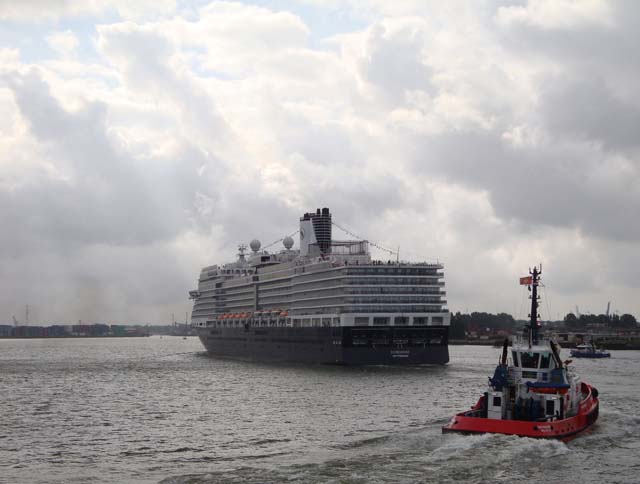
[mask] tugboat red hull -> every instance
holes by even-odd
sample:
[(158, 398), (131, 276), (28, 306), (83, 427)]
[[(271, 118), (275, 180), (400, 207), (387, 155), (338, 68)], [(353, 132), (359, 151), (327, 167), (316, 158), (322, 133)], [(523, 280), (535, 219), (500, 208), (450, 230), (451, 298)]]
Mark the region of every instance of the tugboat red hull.
[(442, 427), (442, 432), (479, 433), (496, 433), (534, 438), (553, 438), (566, 441), (591, 426), (598, 418), (599, 403), (596, 389), (583, 382), (581, 386), (582, 399), (579, 404), (578, 413), (570, 418), (541, 421), (505, 420), (497, 419), (490, 419), (482, 416), (484, 405), (484, 397), (483, 395), (472, 409), (455, 415), (448, 424)]

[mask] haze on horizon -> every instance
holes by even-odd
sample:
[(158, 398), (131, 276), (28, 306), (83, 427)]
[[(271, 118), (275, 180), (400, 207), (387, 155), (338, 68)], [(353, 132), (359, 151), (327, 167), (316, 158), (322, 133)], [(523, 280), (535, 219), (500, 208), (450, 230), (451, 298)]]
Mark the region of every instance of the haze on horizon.
[(567, 0), (479, 1), (372, 0), (142, 1), (100, 0), (81, 2), (27, 0), (0, 4), (0, 324), (24, 319), (24, 306), (30, 304), (32, 324), (76, 321), (169, 323), (172, 312), (182, 321), (201, 266), (234, 260), (237, 245), (258, 237), (264, 245), (296, 230), (301, 213), (329, 206), (336, 222), (386, 247), (400, 247), (401, 258), (444, 262), (448, 306), (453, 311), (505, 312), (526, 318), (519, 278), (534, 264), (544, 264), (543, 319), (557, 319), (578, 306), (582, 312), (603, 313), (609, 300), (613, 311), (640, 316), (639, 275), (640, 195), (640, 3), (633, 1)]

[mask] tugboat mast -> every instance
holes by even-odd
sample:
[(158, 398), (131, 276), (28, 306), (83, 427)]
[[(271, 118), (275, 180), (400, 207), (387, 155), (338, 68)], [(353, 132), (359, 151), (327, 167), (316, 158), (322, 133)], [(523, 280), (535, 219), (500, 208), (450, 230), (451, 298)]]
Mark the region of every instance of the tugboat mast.
[(529, 270), (531, 277), (531, 311), (530, 316), (529, 339), (529, 348), (533, 345), (537, 345), (539, 341), (538, 316), (538, 300), (537, 289), (539, 282), (539, 278), (542, 271), (540, 265), (540, 269), (534, 266), (533, 270)]

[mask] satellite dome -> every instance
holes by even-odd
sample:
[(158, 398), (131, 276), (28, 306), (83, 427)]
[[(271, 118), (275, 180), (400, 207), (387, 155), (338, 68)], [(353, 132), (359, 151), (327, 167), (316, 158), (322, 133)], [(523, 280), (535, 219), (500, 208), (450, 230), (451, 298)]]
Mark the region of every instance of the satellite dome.
[(253, 252), (257, 252), (260, 248), (261, 247), (261, 243), (259, 240), (255, 239), (253, 239), (250, 243), (250, 247)]
[(283, 243), (284, 247), (288, 250), (292, 248), (294, 244), (294, 241), (292, 237), (288, 236), (283, 239)]

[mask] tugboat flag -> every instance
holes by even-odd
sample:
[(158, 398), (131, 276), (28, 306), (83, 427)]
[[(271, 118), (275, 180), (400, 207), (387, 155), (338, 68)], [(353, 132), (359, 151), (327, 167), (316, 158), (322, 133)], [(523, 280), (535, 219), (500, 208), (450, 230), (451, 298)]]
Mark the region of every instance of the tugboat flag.
[(520, 285), (531, 285), (533, 281), (532, 276), (527, 276), (525, 277), (521, 277), (520, 280)]

